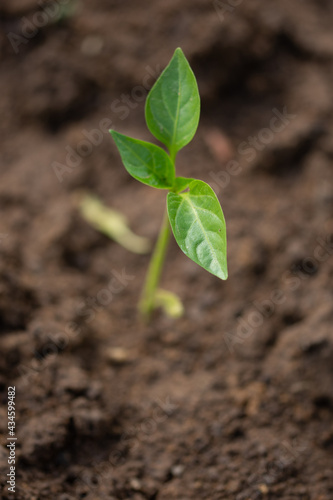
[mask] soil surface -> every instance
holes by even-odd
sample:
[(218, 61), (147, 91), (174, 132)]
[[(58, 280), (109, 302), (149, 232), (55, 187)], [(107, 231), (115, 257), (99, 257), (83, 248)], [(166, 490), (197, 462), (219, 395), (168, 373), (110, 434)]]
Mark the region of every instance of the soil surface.
[[(1, 47), (0, 111), (1, 162), (0, 183), (0, 358), (1, 434), (0, 463), (2, 499), (35, 500), (53, 499), (246, 500), (274, 499), (332, 500), (333, 496), (333, 117), (333, 3), (329, 0), (174, 1), (101, 0), (38, 2), (34, 0), (2, 0), (0, 8)], [(152, 139), (144, 123), (144, 95), (178, 46), (182, 47), (196, 74), (202, 99), (202, 114), (197, 136), (178, 156), (178, 175), (195, 176), (211, 183), (220, 198), (227, 222), (229, 279), (223, 283), (187, 259), (172, 240), (161, 285), (180, 295), (187, 311), (181, 320), (169, 320), (158, 311), (148, 327), (137, 319), (136, 306), (150, 255), (135, 255), (91, 228), (77, 212), (75, 192), (84, 189), (98, 196), (106, 205), (125, 213), (134, 232), (155, 241), (163, 212), (165, 193), (141, 185), (128, 176), (106, 128), (112, 127), (141, 139)], [(7, 402), (8, 385), (16, 387), (16, 492), (8, 493)]]

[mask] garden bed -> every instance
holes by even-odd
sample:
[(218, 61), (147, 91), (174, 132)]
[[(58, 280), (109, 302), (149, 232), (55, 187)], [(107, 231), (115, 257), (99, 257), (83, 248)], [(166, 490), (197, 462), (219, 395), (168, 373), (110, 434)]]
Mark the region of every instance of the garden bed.
[[(24, 1), (2, 4), (0, 130), (2, 141), (0, 183), (0, 335), (1, 444), (0, 452), (2, 499), (145, 499), (156, 500), (279, 499), (330, 500), (333, 495), (332, 459), (333, 451), (333, 332), (332, 284), (333, 272), (333, 139), (332, 100), (333, 68), (332, 7), (329, 1), (252, 1), (222, 10), (221, 3), (147, 1), (144, 8), (135, 2), (84, 1), (56, 22), (50, 20), (28, 39), (22, 32), (23, 23), (36, 23), (36, 3)], [(196, 176), (212, 184), (221, 202), (227, 223), (229, 279), (223, 283), (187, 259), (172, 240), (161, 284), (181, 296), (187, 313), (179, 320), (167, 319), (157, 311), (149, 327), (138, 321), (136, 306), (150, 256), (136, 256), (89, 227), (76, 210), (75, 193), (83, 189), (97, 194), (105, 203), (125, 214), (136, 233), (155, 240), (163, 212), (163, 194), (135, 182), (125, 171), (107, 129), (112, 125), (116, 130), (146, 140), (152, 140), (143, 119), (144, 94), (179, 45), (183, 48), (197, 77), (202, 100), (202, 113), (197, 136), (178, 156), (179, 175)], [(7, 489), (7, 386), (16, 386), (16, 495), (11, 497)], [(7, 34), (16, 33), (25, 39), (15, 50)], [(117, 292), (105, 293), (111, 280), (117, 283)]]

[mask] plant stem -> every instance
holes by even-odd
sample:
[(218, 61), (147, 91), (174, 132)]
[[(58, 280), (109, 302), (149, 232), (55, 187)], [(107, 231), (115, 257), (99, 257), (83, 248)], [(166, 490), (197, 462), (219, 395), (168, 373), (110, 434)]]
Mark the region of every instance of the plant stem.
[(173, 149), (170, 149), (169, 153), (171, 160), (173, 164), (174, 166), (175, 164), (175, 162), (177, 151)]
[(154, 308), (155, 294), (160, 278), (164, 262), (171, 231), (167, 211), (165, 208), (164, 217), (160, 231), (148, 269), (144, 286), (139, 304), (139, 311), (141, 315), (145, 320), (149, 320), (151, 314)]

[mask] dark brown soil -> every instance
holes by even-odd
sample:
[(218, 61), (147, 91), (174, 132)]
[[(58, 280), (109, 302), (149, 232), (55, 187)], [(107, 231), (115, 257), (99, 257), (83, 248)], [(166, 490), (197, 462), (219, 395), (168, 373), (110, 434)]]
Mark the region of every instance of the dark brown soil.
[[(204, 2), (88, 0), (78, 2), (72, 12), (65, 0), (48, 4), (67, 9), (56, 23), (49, 13), (46, 25), (31, 36), (40, 10), (35, 0), (1, 0), (1, 30), (0, 128), (1, 146), (0, 201), (0, 283), (1, 499), (54, 499), (245, 500), (274, 499), (333, 500), (333, 117), (333, 3), (329, 0), (263, 0)], [(110, 136), (103, 132), (90, 137), (101, 144), (89, 146), (85, 157), (66, 154), (81, 147), (87, 133), (104, 125), (140, 138), (150, 139), (144, 120), (143, 86), (149, 87), (179, 45), (183, 48), (197, 76), (202, 98), (202, 114), (198, 132), (193, 142), (178, 155), (179, 175), (198, 177), (213, 184), (223, 206), (228, 228), (229, 280), (223, 283), (188, 260), (172, 241), (162, 285), (180, 295), (187, 310), (182, 320), (172, 321), (157, 312), (149, 328), (137, 320), (136, 306), (149, 258), (132, 254), (89, 227), (75, 210), (74, 193), (84, 187), (99, 196), (106, 204), (125, 213), (134, 231), (155, 240), (162, 215), (165, 194), (138, 184), (126, 174)], [(7, 386), (16, 386), (16, 495), (7, 494)], [(112, 277), (119, 291), (113, 294), (105, 292)], [(59, 178), (59, 163), (67, 168)]]

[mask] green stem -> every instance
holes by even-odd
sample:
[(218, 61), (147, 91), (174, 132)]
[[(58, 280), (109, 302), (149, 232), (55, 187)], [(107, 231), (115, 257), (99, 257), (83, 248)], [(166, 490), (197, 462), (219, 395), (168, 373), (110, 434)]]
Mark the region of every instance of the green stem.
[(177, 151), (171, 148), (169, 152), (171, 154), (169, 154), (172, 162), (175, 166), (175, 160), (177, 152)]
[(139, 304), (139, 312), (145, 320), (149, 320), (151, 314), (154, 308), (155, 294), (160, 278), (166, 254), (168, 244), (171, 232), (167, 211), (165, 210), (164, 216), (158, 239), (149, 265), (144, 286)]

